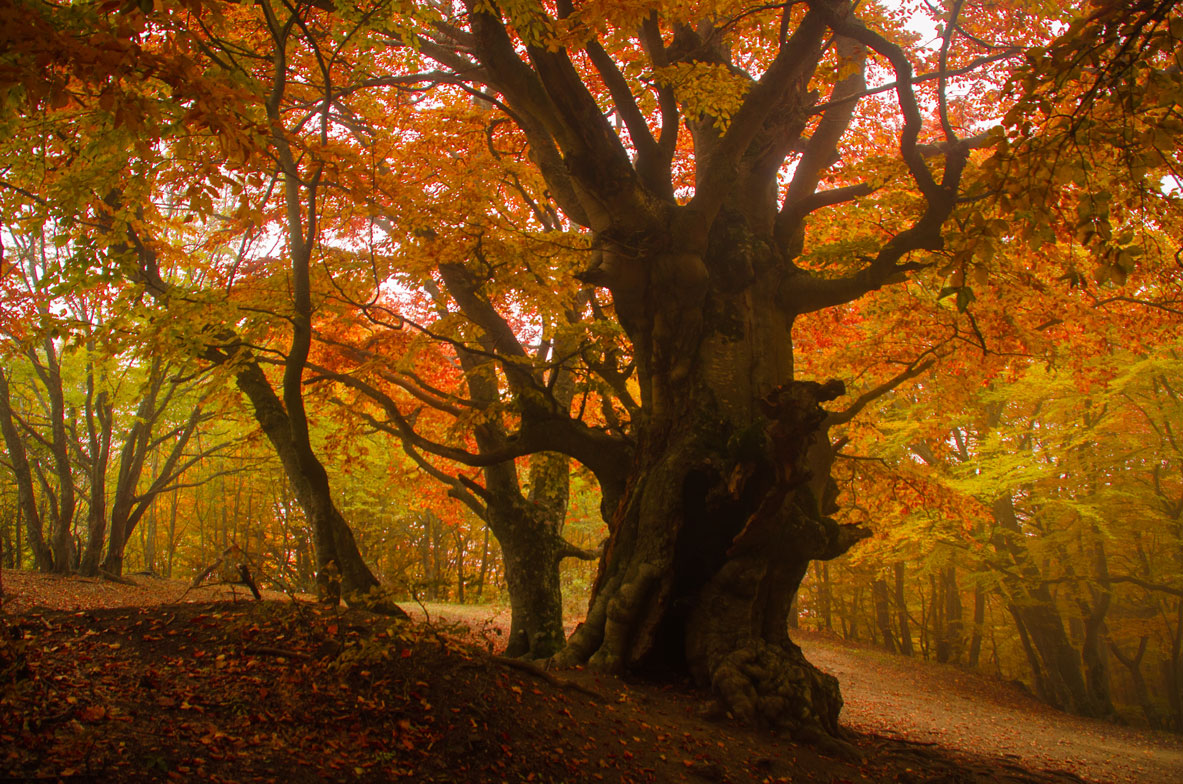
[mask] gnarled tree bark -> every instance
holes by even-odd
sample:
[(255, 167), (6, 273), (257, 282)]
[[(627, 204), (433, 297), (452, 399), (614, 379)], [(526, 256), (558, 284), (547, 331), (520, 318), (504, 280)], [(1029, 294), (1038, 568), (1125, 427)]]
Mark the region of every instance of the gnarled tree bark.
[[(725, 123), (708, 116), (681, 116), (674, 86), (634, 83), (595, 38), (579, 43), (596, 74), (587, 82), (564, 47), (516, 39), (496, 5), (469, 0), (464, 31), (443, 20), (417, 44), (424, 52), (505, 111), (526, 136), (533, 160), (566, 218), (592, 232), (596, 256), (581, 278), (610, 293), (615, 314), (630, 341), (640, 402), (631, 422), (631, 463), (622, 484), (600, 481), (619, 500), (609, 504), (610, 534), (586, 620), (557, 658), (564, 663), (585, 662), (608, 669), (690, 673), (731, 711), (748, 719), (820, 738), (838, 734), (840, 698), (836, 682), (809, 665), (787, 635), (787, 613), (810, 560), (837, 558), (865, 533), (834, 521), (833, 448), (827, 433), (834, 420), (821, 406), (841, 394), (842, 384), (803, 381), (794, 376), (792, 327), (801, 314), (851, 302), (920, 268), (908, 253), (941, 248), (941, 228), (953, 209), (969, 148), (944, 122), (943, 170), (937, 179), (917, 143), (923, 123), (905, 51), (861, 24), (842, 0), (815, 0), (785, 7), (780, 45), (745, 86), (742, 102)], [(866, 182), (819, 191), (866, 87), (862, 67), (872, 49), (896, 71), (901, 114), (900, 155), (923, 201), (918, 216), (851, 275), (823, 278), (798, 267), (810, 213), (872, 193)], [(639, 54), (653, 67), (715, 65), (740, 73), (726, 42), (728, 33), (709, 20), (663, 22), (656, 11), (634, 32)], [(678, 201), (673, 164), (681, 124), (692, 136), (695, 178), (693, 195)], [(830, 47), (845, 65), (824, 104), (809, 83)], [(628, 136), (609, 123), (589, 83), (602, 84)], [(655, 93), (658, 116), (645, 117), (634, 95), (647, 89)], [(798, 156), (787, 189), (779, 181), (789, 154)], [(553, 22), (539, 6), (536, 20), (542, 28)], [(574, 5), (559, 0), (557, 16), (569, 15)], [(553, 447), (583, 461), (569, 445)]]

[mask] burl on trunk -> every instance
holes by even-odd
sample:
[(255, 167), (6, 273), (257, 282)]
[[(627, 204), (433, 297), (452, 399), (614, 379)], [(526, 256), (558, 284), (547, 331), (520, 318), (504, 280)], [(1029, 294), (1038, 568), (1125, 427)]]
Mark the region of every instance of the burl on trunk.
[(642, 388), (652, 414), (642, 424), (632, 479), (614, 519), (586, 622), (573, 635), (560, 660), (620, 670), (691, 675), (698, 684), (709, 687), (723, 708), (743, 719), (818, 739), (839, 734), (837, 717), (842, 704), (836, 679), (812, 667), (788, 636), (787, 615), (810, 560), (837, 558), (867, 532), (834, 522), (836, 488), (829, 474), (833, 454), (827, 432), (827, 413), (820, 405), (843, 394), (843, 384), (793, 381), (789, 324), (762, 303), (759, 288), (748, 287), (724, 297), (707, 295), (693, 314), (669, 297), (661, 318), (680, 323), (663, 346), (659, 329), (643, 368)]

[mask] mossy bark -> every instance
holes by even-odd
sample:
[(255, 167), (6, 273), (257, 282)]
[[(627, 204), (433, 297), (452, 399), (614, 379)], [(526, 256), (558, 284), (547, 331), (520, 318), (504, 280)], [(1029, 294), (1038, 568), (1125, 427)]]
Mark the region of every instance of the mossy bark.
[[(724, 709), (745, 720), (818, 739), (839, 735), (838, 714), (842, 703), (836, 680), (811, 666), (788, 636), (788, 612), (811, 560), (837, 558), (865, 533), (832, 520), (836, 489), (829, 472), (833, 456), (821, 403), (841, 395), (842, 384), (793, 381), (790, 322), (761, 298), (768, 295), (758, 287), (739, 287), (721, 297), (705, 297), (696, 312), (673, 299), (655, 320), (671, 326), (650, 331), (648, 386), (641, 386), (653, 416), (643, 422), (632, 479), (614, 518), (586, 622), (575, 632), (559, 659), (613, 670), (688, 675), (711, 691)], [(667, 269), (694, 263), (689, 259), (673, 259)]]

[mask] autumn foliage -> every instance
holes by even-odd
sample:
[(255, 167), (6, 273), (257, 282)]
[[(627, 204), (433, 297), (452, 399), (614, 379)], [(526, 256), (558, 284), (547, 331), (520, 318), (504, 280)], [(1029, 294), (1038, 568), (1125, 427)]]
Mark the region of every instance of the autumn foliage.
[[(393, 600), (506, 600), (514, 607), (509, 653), (618, 670), (683, 672), (734, 714), (824, 742), (837, 731), (838, 690), (795, 652), (786, 628), (797, 623), (1026, 681), (1044, 700), (1070, 711), (1183, 730), (1183, 474), (1180, 339), (1183, 293), (1180, 157), (1183, 16), (1169, 0), (1080, 3), (572, 2), (223, 3), (216, 0), (59, 4), (0, 3), (0, 421), (8, 454), (0, 474), (0, 558), (5, 566), (115, 576), (132, 570), (189, 577), (234, 545), (265, 584), (395, 611)], [(563, 595), (588, 621), (566, 640)]]

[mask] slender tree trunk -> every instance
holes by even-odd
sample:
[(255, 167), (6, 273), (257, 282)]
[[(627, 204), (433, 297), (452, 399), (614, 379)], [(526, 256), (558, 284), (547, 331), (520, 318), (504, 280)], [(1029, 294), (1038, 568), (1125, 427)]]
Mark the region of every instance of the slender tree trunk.
[[(1035, 685), (1035, 692), (1046, 701), (1050, 701), (1047, 696), (1050, 690), (1044, 678), (1043, 669), (1039, 656), (1032, 644), (1021, 614), (1016, 606), (1012, 604), (1008, 607), (1014, 619), (1023, 649), (1026, 655)], [(997, 646), (995, 646), (995, 655), (997, 660)]]
[(152, 364), (149, 384), (137, 408), (134, 420), (121, 449), (115, 487), (111, 507), (107, 552), (102, 565), (104, 570), (115, 575), (122, 575), (124, 550), (131, 535), (134, 524), (131, 520), (144, 464), (148, 453), (153, 423), (156, 419), (158, 398), (163, 380), (162, 362), (157, 361)]
[(234, 515), (231, 515), (231, 510), (228, 502), (231, 497), (227, 490), (227, 484), (230, 480), (229, 476), (224, 475), (219, 479), (221, 504), (220, 509), (220, 521), (218, 530), (219, 536), (219, 547), (224, 552), (231, 546), (230, 529), (230, 520), (232, 516), (237, 517), (237, 496), (234, 497)]
[[(380, 612), (406, 617), (406, 613), (379, 593), (379, 582), (361, 557), (353, 533), (333, 501), (328, 474), (312, 447), (304, 398), (304, 376), (312, 342), (312, 257), (319, 238), (318, 189), (321, 183), (322, 163), (312, 158), (305, 173), (290, 146), (279, 107), (289, 75), (286, 61), (282, 56), (274, 62), (272, 92), (264, 108), (271, 123), (271, 146), (282, 174), (292, 291), (291, 339), (284, 363), (279, 396), (250, 350), (232, 328), (213, 326), (205, 336), (209, 341), (200, 352), (200, 358), (217, 365), (234, 366), (236, 386), (250, 402), (253, 415), (277, 454), (311, 530), (317, 569), (317, 588), (322, 600), (336, 604), (342, 598)], [(150, 294), (167, 304), (174, 295), (174, 288), (162, 278), (156, 252), (138, 236), (130, 233), (124, 240), (137, 255), (139, 264), (138, 276)], [(271, 19), (277, 52), (286, 52), (290, 27)], [(119, 208), (123, 193), (114, 190), (106, 199), (112, 207)], [(322, 128), (327, 143), (327, 113)]]
[(462, 605), (466, 603), (465, 586), (466, 577), (464, 568), (467, 545), (467, 538), (462, 535), (460, 531), (455, 531), (456, 549), (456, 565), (457, 599), (458, 603)]
[(42, 519), (34, 488), (34, 481), (24, 444), (16, 425), (15, 415), (12, 409), (8, 377), (0, 367), (0, 428), (3, 432), (17, 488), (18, 504), (24, 518), (27, 531), (27, 540), (33, 553), (35, 566), (39, 571), (53, 571), (54, 555), (43, 536)]
[(208, 507), (204, 509), (201, 502), (202, 498), (202, 491), (208, 486), (208, 482), (204, 482), (196, 487), (194, 491), (194, 516), (198, 523), (199, 551), (199, 563), (204, 564), (208, 562), (206, 554), (207, 546), (207, 526), (206, 526)]
[(907, 656), (913, 656), (914, 652), (905, 593), (905, 565), (902, 561), (894, 564), (895, 590), (895, 598), (899, 636), (900, 652)]
[(889, 590), (886, 581), (876, 578), (872, 583), (872, 596), (876, 621), (882, 640), (882, 645), (889, 653), (896, 653), (898, 649), (891, 624)]
[(481, 560), (477, 578), (476, 593), (479, 602), (483, 598), (483, 593), (487, 577), (490, 552), (490, 530), (486, 523), (484, 528)]
[(56, 475), (57, 497), (53, 507), (50, 544), (53, 553), (54, 571), (62, 573), (69, 572), (74, 566), (76, 552), (73, 534), (73, 526), (77, 503), (66, 423), (66, 409), (60, 363), (56, 348), (51, 339), (46, 338), (43, 343), (46, 360), (44, 366), (31, 354), (33, 360), (42, 378), (49, 403), (49, 415), (51, 434), (51, 452)]
[(1141, 668), (1142, 660), (1147, 648), (1149, 637), (1141, 636), (1137, 653), (1131, 657), (1124, 655), (1118, 646), (1114, 643), (1110, 643), (1110, 648), (1115, 656), (1130, 673), (1136, 699), (1150, 727), (1154, 729), (1161, 729), (1163, 725), (1162, 716), (1150, 695), (1148, 686)]
[(921, 589), (918, 593), (920, 598), (921, 606), (920, 637), (920, 645), (922, 657), (924, 661), (928, 661), (930, 653), (930, 611), (930, 604), (926, 599), (924, 591)]
[(1010, 610), (1026, 640), (1025, 645), (1041, 698), (1054, 706), (1070, 712), (1088, 716), (1104, 715), (1105, 709), (1092, 699), (1083, 673), (1081, 655), (1074, 647), (1066, 632), (1062, 616), (1041, 573), (1026, 550), (1010, 494), (1005, 494), (994, 501), (991, 511), (1000, 528), (993, 539), (993, 546), (998, 553), (1011, 559), (1017, 571), (1003, 574), (1011, 600)]
[(427, 513), (422, 513), (417, 516), (417, 521), (422, 529), (416, 541), (421, 582), (426, 596), (430, 599), (431, 586), (434, 580), (432, 555), (433, 551), (432, 542), (432, 533), (430, 527), (430, 521), (427, 517)]
[(948, 636), (945, 619), (945, 614), (948, 608), (940, 592), (940, 582), (935, 574), (929, 574), (929, 602), (931, 609), (933, 648), (935, 657), (938, 662), (947, 662), (949, 654), (948, 647)]
[(80, 560), (79, 572), (87, 577), (97, 575), (105, 541), (107, 524), (106, 480), (112, 437), (114, 409), (105, 390), (95, 391), (95, 367), (88, 363), (86, 380), (87, 386), (85, 413), (87, 432), (90, 481), (90, 487), (86, 545)]
[(1094, 563), (1100, 586), (1092, 589), (1093, 599), (1091, 606), (1086, 602), (1081, 602), (1084, 627), (1081, 654), (1089, 703), (1097, 716), (1111, 718), (1116, 715), (1111, 695), (1108, 636), (1106, 617), (1112, 602), (1112, 594), (1108, 588), (1109, 573), (1103, 544), (1099, 537), (1093, 546)]
[(25, 529), (24, 522), (24, 511), (18, 506), (16, 513), (16, 522), (14, 528), (14, 553), (15, 557), (14, 562), (14, 568), (24, 568), (24, 540), (28, 538), (22, 535)]
[(1102, 712), (1090, 699), (1082, 671), (1080, 655), (1072, 645), (1065, 631), (1062, 619), (1044, 588), (1033, 591), (1035, 603), (1018, 606), (1013, 609), (1022, 619), (1023, 626), (1042, 665), (1042, 686), (1039, 696), (1054, 706), (1070, 712), (1086, 715), (1098, 715)]
[(179, 488), (174, 488), (170, 496), (170, 501), (167, 548), (164, 576), (171, 579), (178, 540), (177, 529)]
[(843, 633), (844, 639), (859, 641), (859, 635), (860, 615), (862, 603), (862, 585), (853, 588), (848, 606), (839, 601), (839, 608), (843, 609)]
[[(295, 496), (311, 528), (318, 573), (317, 586), (323, 601), (334, 602), (343, 597), (352, 602), (395, 615), (406, 615), (399, 607), (374, 593), (380, 584), (362, 558), (351, 530), (333, 501), (327, 472), (312, 450), (308, 436), (306, 418), (297, 428), (258, 364), (248, 361), (236, 372), (237, 385), (251, 401), (254, 415), (279, 456)], [(300, 393), (298, 379), (290, 379), (287, 404), (292, 405)]]
[(19, 540), (14, 540), (14, 534), (18, 532), (20, 524), (19, 507), (14, 505), (10, 508), (6, 502), (0, 508), (1, 519), (0, 524), (0, 568), (17, 569), (15, 556), (16, 552), (16, 544)]
[(2, 519), (0, 519), (0, 568), (4, 568), (9, 569), (13, 568), (13, 544), (11, 536), (11, 528), (16, 515), (10, 515), (7, 506), (4, 505), (0, 507), (0, 515), (2, 515)]
[(973, 627), (969, 651), (969, 668), (977, 669), (979, 663), (985, 619), (985, 603), (986, 599), (985, 592), (980, 585), (975, 585), (974, 592), (974, 606)]
[(157, 557), (156, 546), (157, 529), (158, 523), (156, 505), (152, 503), (147, 513), (147, 521), (143, 546), (144, 569), (152, 575), (157, 574), (156, 561)]
[(1177, 732), (1183, 732), (1183, 598), (1176, 603), (1176, 616), (1169, 659), (1162, 663), (1168, 703), (1170, 707), (1171, 717), (1171, 727)]
[(444, 589), (446, 578), (446, 546), (442, 521), (436, 515), (432, 514), (428, 518), (429, 531), (430, 557), (431, 561), (428, 578), (429, 583), (427, 596), (433, 601), (437, 601), (446, 596)]
[(934, 599), (942, 608), (942, 623), (937, 640), (936, 650), (937, 660), (943, 663), (960, 661), (964, 641), (963, 636), (962, 609), (959, 589), (956, 578), (956, 568), (950, 564), (940, 571), (938, 592)]

